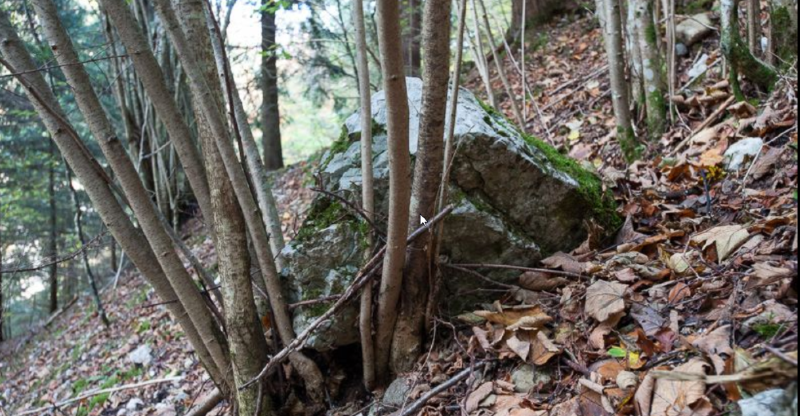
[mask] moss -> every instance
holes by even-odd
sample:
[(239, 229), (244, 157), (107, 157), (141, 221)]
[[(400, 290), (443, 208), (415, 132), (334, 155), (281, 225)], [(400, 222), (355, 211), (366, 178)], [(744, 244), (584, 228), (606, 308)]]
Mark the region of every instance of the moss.
[(336, 201), (321, 200), (321, 202), (315, 203), (309, 215), (298, 232), (297, 236), (297, 240), (301, 242), (310, 240), (317, 232), (331, 226), (350, 214), (340, 202)]
[[(648, 132), (651, 140), (659, 140), (666, 129), (666, 119), (667, 105), (664, 96), (661, 91), (656, 91), (648, 94)], [(656, 111), (650, 111), (650, 109), (654, 109)]]
[(785, 69), (789, 69), (797, 55), (797, 43), (796, 45), (797, 34), (790, 16), (790, 11), (785, 7), (777, 7), (772, 10), (771, 17), (772, 23), (775, 54), (779, 57), (782, 62), (781, 66)]
[(646, 42), (650, 45), (656, 45), (658, 42), (658, 35), (655, 24), (648, 24), (646, 28), (645, 29), (645, 36)]
[[(578, 182), (580, 193), (592, 207), (595, 220), (606, 230), (610, 232), (621, 226), (622, 220), (616, 211), (617, 205), (613, 197), (604, 191), (600, 178), (585, 169), (575, 160), (558, 152), (555, 148), (540, 140), (521, 131), (509, 120), (495, 109), (478, 99), (479, 104), (491, 118), (504, 121), (497, 128), (501, 135), (503, 131), (503, 125), (514, 126), (518, 134), (531, 146), (542, 152), (550, 163), (555, 169), (565, 173)], [(635, 139), (632, 129), (624, 135), (635, 144)], [(482, 209), (476, 201), (469, 199), (478, 209)], [(638, 154), (639, 148), (625, 153)]]

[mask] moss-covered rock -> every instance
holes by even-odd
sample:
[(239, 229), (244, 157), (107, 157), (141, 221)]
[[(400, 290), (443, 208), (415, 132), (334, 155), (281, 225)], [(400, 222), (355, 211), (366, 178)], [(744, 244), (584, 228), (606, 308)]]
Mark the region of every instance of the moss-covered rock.
[[(455, 137), (457, 149), (451, 172), (450, 193), (455, 209), (445, 222), (441, 253), (454, 263), (497, 263), (533, 267), (545, 254), (576, 248), (587, 236), (586, 223), (593, 222), (612, 232), (619, 224), (615, 202), (604, 190), (599, 178), (542, 141), (522, 134), (498, 112), (484, 105), (469, 92), (462, 90), (459, 99)], [(364, 242), (369, 229), (361, 219), (340, 203), (321, 195), (314, 203), (310, 214), (295, 240), (289, 243), (283, 253), (289, 301), (298, 302), (339, 294), (351, 283), (366, 257)], [(353, 201), (361, 201), (360, 118), (357, 113), (346, 122), (346, 129), (337, 143), (323, 158), (324, 162), (317, 173), (325, 189)], [(373, 100), (373, 157), (376, 206), (379, 228), (388, 210), (388, 168), (385, 103), (383, 93), (378, 93)], [(472, 308), (478, 303), (489, 299), (480, 289), (486, 286), (485, 282), (468, 275), (449, 274), (445, 276), (446, 304), (443, 309), (455, 313)], [(348, 311), (327, 324), (328, 331), (321, 331), (307, 343), (310, 347), (322, 350), (357, 341), (357, 305), (352, 305)], [(417, 79), (408, 79), (408, 86), (411, 114), (409, 139), (412, 156), (416, 153), (423, 82)], [(329, 305), (322, 304), (298, 309), (295, 313), (295, 330), (302, 330), (310, 321), (324, 312)], [(508, 282), (517, 278), (519, 273), (495, 271), (487, 275), (493, 279)]]

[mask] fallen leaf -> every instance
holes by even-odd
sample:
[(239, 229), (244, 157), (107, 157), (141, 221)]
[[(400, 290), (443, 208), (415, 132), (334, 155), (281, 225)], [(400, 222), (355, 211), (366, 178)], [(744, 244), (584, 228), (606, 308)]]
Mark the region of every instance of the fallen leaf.
[(618, 387), (624, 390), (635, 388), (638, 384), (639, 380), (638, 376), (634, 373), (627, 371), (622, 371), (617, 375), (616, 382)]
[(588, 274), (598, 270), (599, 266), (590, 262), (580, 262), (571, 255), (561, 252), (559, 252), (541, 261), (546, 267), (554, 269), (561, 269), (569, 273), (582, 274)]
[(480, 403), (490, 395), (493, 391), (493, 386), (492, 382), (486, 382), (479, 387), (468, 396), (466, 403), (466, 409), (467, 413), (471, 413), (475, 411), (479, 408)]
[(666, 319), (662, 317), (658, 309), (651, 305), (637, 304), (632, 305), (631, 315), (642, 328), (647, 336), (654, 336), (666, 325)]
[(626, 305), (624, 295), (629, 286), (619, 283), (600, 280), (587, 289), (585, 310), (586, 314), (593, 317), (599, 322), (606, 322), (613, 316), (625, 311)]
[(554, 291), (569, 284), (571, 281), (563, 277), (549, 275), (551, 274), (536, 272), (526, 272), (519, 277), (519, 285), (524, 288), (533, 291), (548, 291), (546, 292)]
[(528, 356), (531, 350), (531, 342), (521, 340), (515, 335), (506, 341), (507, 346), (524, 361), (527, 361)]
[(540, 329), (545, 325), (553, 321), (553, 319), (542, 311), (540, 306), (522, 308), (506, 309), (501, 312), (480, 311), (476, 311), (475, 314), (486, 319), (490, 322), (502, 325), (507, 329), (512, 331), (521, 329), (530, 330), (536, 330)]
[(700, 400), (705, 398), (706, 386), (704, 379), (708, 365), (703, 361), (695, 359), (674, 369), (674, 373), (699, 376), (697, 380), (674, 380), (666, 378), (660, 378), (656, 381), (651, 411), (651, 416), (680, 416), (686, 410), (691, 410), (691, 406)]
[(534, 364), (541, 366), (547, 364), (548, 361), (555, 356), (561, 353), (561, 349), (550, 340), (542, 331), (537, 333), (536, 337), (532, 342), (532, 351), (531, 358)]
[(692, 241), (698, 244), (705, 243), (703, 247), (704, 250), (713, 245), (715, 245), (719, 262), (726, 260), (733, 252), (746, 242), (750, 235), (746, 227), (739, 225), (732, 225), (728, 226), (722, 226), (713, 228), (694, 237)]
[(638, 278), (634, 270), (630, 268), (625, 268), (625, 269), (615, 272), (614, 276), (621, 282), (626, 283), (630, 283), (635, 282)]
[(648, 373), (640, 385), (634, 397), (634, 402), (640, 416), (651, 416), (651, 407), (653, 399), (653, 395), (657, 380), (652, 374)]

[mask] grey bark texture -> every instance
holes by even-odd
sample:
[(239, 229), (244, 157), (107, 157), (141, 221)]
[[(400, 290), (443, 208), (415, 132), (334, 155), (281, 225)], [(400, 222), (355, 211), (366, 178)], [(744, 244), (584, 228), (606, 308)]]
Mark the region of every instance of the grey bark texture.
[(34, 0), (34, 6), (42, 21), (43, 27), (58, 61), (62, 64), (67, 80), (73, 91), (80, 110), (116, 175), (147, 239), (155, 252), (159, 253), (158, 262), (166, 273), (169, 282), (193, 323), (210, 355), (217, 370), (215, 381), (228, 389), (228, 381), (224, 376), (229, 366), (227, 347), (225, 340), (205, 301), (177, 255), (171, 240), (158, 217), (155, 207), (144, 188), (134, 167), (117, 136), (98, 99), (91, 85), (89, 77), (82, 65), (66, 65), (78, 61), (78, 57), (66, 32), (61, 24), (53, 0)]
[(376, 375), (379, 383), (386, 383), (389, 378), (389, 365), (393, 336), (398, 310), (398, 304), (401, 294), (406, 251), (411, 190), (411, 172), (409, 150), (409, 110), (402, 50), (397, 41), (401, 36), (400, 9), (398, 0), (378, 0), (377, 5), (379, 24), (378, 34), (382, 63), (382, 70), (386, 94), (388, 146), (390, 173), (390, 203), (388, 224), (387, 249), (383, 268), (378, 307), (376, 343)]
[[(276, 170), (284, 167), (282, 152), (280, 121), (279, 98), (277, 65), (276, 34), (277, 29), (276, 22), (276, 15), (267, 11), (262, 11), (261, 16), (262, 40), (262, 88), (263, 100), (261, 112), (262, 136), (262, 143), (264, 150), (264, 164), (267, 170)], [(271, 1), (263, 0), (262, 5), (271, 5)]]
[[(423, 81), (423, 96), (417, 156), (414, 172), (409, 221), (409, 233), (419, 225), (421, 216), (427, 219), (434, 217), (444, 160), (444, 139), (450, 69), (450, 24), (451, 0), (427, 0), (425, 4), (422, 43), (424, 56)], [(417, 358), (422, 351), (425, 334), (425, 319), (427, 302), (433, 277), (432, 256), (432, 233), (427, 233), (409, 245), (405, 276), (403, 281), (398, 320), (395, 329), (392, 351), (392, 367), (395, 372), (400, 373), (412, 370)]]

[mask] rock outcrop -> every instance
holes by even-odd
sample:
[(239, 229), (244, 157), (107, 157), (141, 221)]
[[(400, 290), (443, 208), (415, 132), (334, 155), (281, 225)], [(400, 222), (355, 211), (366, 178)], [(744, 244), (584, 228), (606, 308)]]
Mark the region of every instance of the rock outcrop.
[[(441, 255), (453, 263), (495, 263), (533, 267), (545, 254), (574, 249), (587, 237), (586, 225), (591, 221), (611, 231), (618, 223), (614, 201), (605, 194), (597, 177), (541, 141), (521, 134), (503, 117), (484, 105), (469, 92), (462, 89), (459, 95), (455, 136), (457, 149), (451, 175), (450, 194), (456, 208), (445, 222)], [(365, 260), (366, 236), (370, 227), (343, 203), (321, 194), (313, 203), (310, 214), (297, 236), (282, 253), (286, 266), (283, 272), (290, 302), (297, 302), (339, 294), (350, 284)], [(358, 113), (347, 120), (342, 136), (324, 156), (316, 176), (326, 190), (353, 201), (360, 201), (360, 120)], [(385, 100), (382, 92), (373, 97), (373, 142), (376, 207), (381, 228), (388, 209), (388, 170)], [(321, 350), (358, 342), (357, 321), (357, 305), (353, 304), (309, 340), (308, 347)], [(444, 281), (446, 300), (441, 310), (456, 313), (487, 298), (478, 290), (488, 285), (474, 277), (446, 272)], [(412, 157), (416, 153), (423, 82), (417, 79), (408, 79), (409, 104), (411, 109), (410, 140)], [(295, 330), (300, 331), (328, 308), (326, 304), (296, 309), (294, 317)], [(486, 275), (499, 281), (515, 279), (520, 274), (496, 271)]]

